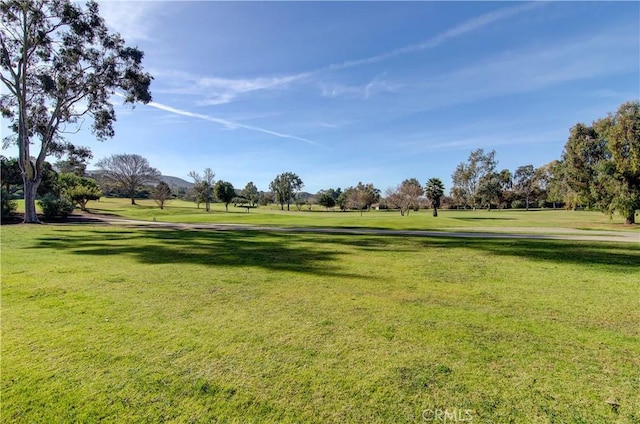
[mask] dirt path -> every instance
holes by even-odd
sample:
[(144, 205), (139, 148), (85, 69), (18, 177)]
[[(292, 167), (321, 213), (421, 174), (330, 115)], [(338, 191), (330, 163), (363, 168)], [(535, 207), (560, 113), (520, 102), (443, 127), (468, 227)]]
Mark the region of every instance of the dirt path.
[(336, 234), (369, 235), (385, 235), (435, 237), (511, 239), (530, 239), (623, 242), (640, 243), (640, 233), (629, 231), (617, 231), (585, 230), (561, 228), (513, 227), (508, 228), (500, 227), (496, 233), (496, 228), (486, 227), (475, 227), (472, 232), (466, 228), (454, 229), (450, 231), (394, 230), (358, 228), (289, 227), (278, 227), (243, 224), (199, 223), (180, 223), (145, 221), (128, 219), (103, 215), (87, 214), (73, 216), (69, 222), (83, 224), (99, 223), (146, 228), (152, 227), (159, 228), (188, 229), (218, 231), (262, 231), (284, 233), (313, 233)]

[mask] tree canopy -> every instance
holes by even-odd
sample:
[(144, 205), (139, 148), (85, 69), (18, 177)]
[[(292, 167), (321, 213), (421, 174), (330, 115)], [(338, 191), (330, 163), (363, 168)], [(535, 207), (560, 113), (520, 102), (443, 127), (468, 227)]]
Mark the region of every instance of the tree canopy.
[(260, 195), (258, 190), (254, 183), (251, 181), (246, 184), (245, 188), (241, 192), (241, 197), (246, 198), (251, 206), (255, 206), (259, 199)]
[(79, 206), (82, 211), (86, 211), (86, 204), (91, 200), (99, 200), (102, 195), (102, 191), (95, 180), (91, 178), (83, 177), (73, 173), (61, 173), (59, 176), (59, 183), (61, 194), (67, 197), (70, 201)]
[(481, 148), (471, 152), (466, 162), (461, 162), (456, 168), (452, 176), (453, 183), (452, 194), (455, 200), (462, 206), (475, 206), (478, 201), (481, 200), (478, 191), (482, 178), (496, 170), (495, 150), (485, 153), (484, 149)]
[(579, 200), (599, 206), (602, 210), (610, 214), (617, 212), (625, 217), (626, 223), (631, 224), (635, 223), (635, 211), (640, 209), (640, 101), (623, 103), (615, 114), (596, 120), (591, 127), (580, 123), (572, 128), (562, 157), (566, 167), (565, 175), (568, 186), (575, 192)]
[(233, 186), (230, 182), (220, 180), (215, 183), (214, 189), (214, 193), (216, 198), (225, 204), (226, 211), (228, 211), (228, 206), (236, 196), (235, 190)]
[(102, 159), (96, 163), (96, 166), (102, 170), (101, 179), (108, 183), (112, 184), (128, 193), (132, 205), (135, 205), (135, 198), (136, 190), (147, 184), (153, 183), (159, 180), (161, 174), (158, 170), (150, 166), (147, 159), (137, 154), (116, 154), (109, 157)]
[(275, 201), (281, 205), (283, 211), (285, 202), (287, 206), (287, 210), (290, 210), (290, 203), (294, 200), (296, 195), (305, 185), (298, 175), (292, 172), (284, 172), (276, 177), (269, 185), (270, 190), (274, 193)]

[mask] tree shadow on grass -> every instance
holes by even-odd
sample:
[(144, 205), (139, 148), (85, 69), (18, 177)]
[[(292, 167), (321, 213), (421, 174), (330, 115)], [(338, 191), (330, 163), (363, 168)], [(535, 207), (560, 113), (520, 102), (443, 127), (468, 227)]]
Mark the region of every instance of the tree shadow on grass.
[(70, 232), (61, 228), (55, 230), (56, 236), (39, 238), (37, 248), (63, 249), (79, 255), (92, 256), (128, 256), (146, 264), (184, 263), (211, 266), (259, 267), (267, 270), (288, 271), (328, 276), (357, 277), (340, 271), (340, 258), (348, 253), (334, 246), (347, 246), (363, 252), (423, 252), (428, 255), (430, 249), (469, 249), (500, 256), (520, 257), (536, 261), (574, 264), (584, 266), (608, 266), (607, 271), (624, 273), (640, 271), (640, 247), (630, 243), (617, 243), (532, 239), (498, 239), (380, 235), (297, 234), (262, 231), (225, 230), (221, 231), (176, 229), (123, 228), (116, 230), (100, 229)]
[(443, 247), (462, 247), (480, 250), (495, 255), (520, 257), (538, 261), (576, 264), (582, 266), (599, 265), (608, 265), (617, 267), (609, 270), (619, 272), (640, 271), (640, 247), (610, 243), (529, 239), (465, 239), (449, 240), (445, 243), (437, 241), (422, 243), (426, 247), (438, 246)]
[[(582, 241), (530, 239), (501, 239), (442, 237), (414, 237), (387, 235), (385, 236), (359, 236), (330, 238), (327, 242), (345, 244), (366, 251), (377, 251), (386, 250), (394, 252), (405, 251), (409, 252), (424, 251), (427, 255), (430, 249), (469, 249), (488, 253), (493, 255), (519, 257), (537, 261), (574, 264), (584, 266), (596, 265), (601, 266), (610, 266), (608, 271), (624, 273), (633, 272), (640, 272), (640, 245), (615, 243)], [(401, 237), (405, 241), (398, 241)]]
[(455, 220), (470, 221), (486, 220), (490, 221), (511, 221), (516, 220), (515, 218), (503, 217), (452, 217), (450, 218)]
[(256, 231), (208, 231), (165, 229), (121, 229), (117, 230), (87, 230), (79, 232), (68, 232), (55, 230), (55, 236), (40, 238), (36, 247), (46, 249), (60, 249), (82, 256), (118, 256), (131, 257), (144, 264), (191, 264), (215, 267), (223, 266), (246, 267), (255, 267), (276, 271), (288, 271), (328, 276), (358, 277), (340, 272), (338, 255), (345, 255), (318, 243), (287, 234), (268, 233)]

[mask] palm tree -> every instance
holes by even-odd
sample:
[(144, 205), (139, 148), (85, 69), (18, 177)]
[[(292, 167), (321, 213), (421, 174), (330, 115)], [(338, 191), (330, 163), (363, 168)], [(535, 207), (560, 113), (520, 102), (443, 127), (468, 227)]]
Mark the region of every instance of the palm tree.
[(432, 178), (427, 181), (426, 187), (426, 196), (431, 202), (433, 206), (433, 216), (436, 217), (438, 216), (437, 209), (440, 205), (441, 200), (444, 194), (444, 185), (442, 181), (438, 178)]

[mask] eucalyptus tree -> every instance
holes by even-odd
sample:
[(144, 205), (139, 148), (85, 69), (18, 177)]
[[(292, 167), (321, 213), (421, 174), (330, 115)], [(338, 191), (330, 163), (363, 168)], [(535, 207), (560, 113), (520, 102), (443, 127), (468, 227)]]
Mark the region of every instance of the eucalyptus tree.
[(495, 150), (486, 153), (482, 148), (472, 151), (468, 158), (466, 163), (462, 162), (458, 164), (452, 176), (453, 184), (451, 191), (452, 195), (456, 201), (464, 206), (474, 206), (479, 199), (479, 195), (478, 190), (481, 179), (488, 174), (494, 173), (497, 163), (495, 159)]
[(617, 212), (623, 216), (627, 224), (635, 224), (635, 212), (640, 209), (640, 101), (623, 103), (615, 113), (594, 122), (594, 127), (600, 137), (606, 141), (606, 146), (609, 153), (607, 158), (596, 165), (597, 176), (592, 188), (597, 205), (604, 211), (610, 214)]
[(514, 185), (517, 192), (525, 201), (526, 210), (530, 209), (529, 208), (531, 195), (534, 190), (536, 182), (536, 170), (533, 165), (529, 164), (517, 168), (514, 174), (515, 183)]
[(561, 204), (567, 201), (569, 197), (569, 193), (570, 189), (566, 183), (564, 168), (564, 163), (558, 160), (554, 160), (538, 168), (537, 173), (537, 180), (539, 185), (544, 192), (546, 202), (552, 203), (554, 210), (558, 204)]
[(562, 158), (565, 168), (565, 176), (567, 184), (575, 194), (575, 201), (572, 203), (579, 203), (591, 206), (595, 204), (596, 199), (592, 187), (598, 173), (597, 164), (603, 161), (610, 159), (610, 153), (607, 147), (607, 143), (605, 139), (601, 138), (593, 127), (582, 123), (578, 123), (570, 129), (569, 137), (563, 151)]
[(85, 118), (92, 121), (92, 131), (100, 141), (114, 136), (113, 122), (117, 119), (110, 99), (114, 93), (121, 95), (125, 103), (151, 102), (149, 87), (153, 77), (142, 69), (143, 52), (136, 48), (128, 47), (119, 34), (111, 34), (99, 12), (98, 3), (91, 1), (82, 7), (68, 0), (5, 0), (0, 3), (0, 78), (7, 92), (0, 97), (0, 109), (2, 116), (11, 120), (11, 128), (14, 134), (3, 141), (5, 145), (18, 144), (19, 162), (24, 188), (25, 210), (24, 223), (38, 223), (35, 206), (36, 193), (42, 180), (43, 165), (47, 156), (62, 153), (72, 147), (65, 141), (64, 134), (78, 129)]
[(275, 177), (275, 178), (269, 185), (270, 190), (274, 193), (275, 201), (281, 205), (281, 210), (284, 210), (284, 204), (287, 203), (287, 210), (290, 210), (290, 203), (294, 200), (296, 195), (304, 186), (304, 184), (300, 177), (294, 173), (290, 172), (285, 172)]
[(72, 144), (67, 144), (66, 158), (57, 161), (54, 165), (58, 172), (63, 173), (73, 173), (79, 176), (84, 176), (85, 174), (88, 161), (92, 159), (93, 155), (91, 151), (88, 147), (70, 145)]

